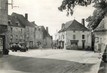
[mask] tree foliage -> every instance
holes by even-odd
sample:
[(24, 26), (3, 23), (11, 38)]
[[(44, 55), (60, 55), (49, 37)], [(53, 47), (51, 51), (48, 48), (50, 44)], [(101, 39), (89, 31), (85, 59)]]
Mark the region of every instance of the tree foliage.
[(106, 0), (63, 0), (61, 6), (57, 8), (61, 11), (66, 10), (67, 12), (67, 17), (69, 15), (73, 15), (74, 10), (73, 12), (73, 10), (76, 5), (86, 6), (91, 4), (94, 3), (94, 7), (96, 8), (94, 12), (93, 11), (93, 16), (89, 16), (87, 19), (87, 20), (89, 23), (89, 25), (87, 26), (89, 26), (93, 29), (95, 29), (103, 18), (104, 18), (104, 16), (107, 11), (107, 4)]

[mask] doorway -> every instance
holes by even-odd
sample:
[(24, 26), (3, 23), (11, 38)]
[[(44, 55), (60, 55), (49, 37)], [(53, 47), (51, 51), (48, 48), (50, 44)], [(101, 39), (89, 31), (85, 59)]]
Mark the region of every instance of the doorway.
[(4, 35), (0, 35), (0, 51), (2, 51), (3, 52), (5, 48), (5, 36)]
[(85, 40), (82, 40), (82, 49), (85, 49)]
[(64, 41), (62, 41), (62, 44), (61, 49), (64, 49)]

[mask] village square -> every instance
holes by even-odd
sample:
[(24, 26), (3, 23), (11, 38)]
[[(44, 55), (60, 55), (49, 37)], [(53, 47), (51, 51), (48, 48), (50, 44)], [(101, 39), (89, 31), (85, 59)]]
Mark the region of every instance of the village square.
[[(21, 10), (20, 12), (21, 6), (14, 6), (15, 1), (13, 0), (0, 0), (0, 73), (107, 73), (107, 10), (107, 1), (105, 0), (75, 0), (66, 0), (58, 1), (54, 2), (53, 0), (48, 2), (52, 2), (56, 5), (59, 1), (58, 8), (57, 6), (55, 9), (59, 10), (55, 12), (54, 13), (54, 7), (52, 12), (51, 8), (48, 8), (48, 3), (44, 4), (44, 0), (43, 2), (38, 1), (36, 1), (42, 5), (45, 7), (38, 7), (40, 6), (34, 7), (37, 5), (36, 4), (30, 8), (27, 4), (29, 4), (33, 5), (34, 2), (37, 2), (33, 0), (31, 0), (31, 3), (24, 1), (21, 3), (25, 3), (25, 9)], [(93, 8), (93, 13), (90, 8), (87, 12), (86, 11), (88, 18), (79, 16), (82, 14), (85, 14), (85, 11), (76, 14), (76, 9), (72, 9), (76, 7), (77, 4), (88, 9), (88, 5), (90, 5), (94, 3), (96, 4), (92, 7), (93, 6), (89, 6)], [(67, 16), (60, 15), (60, 11), (63, 11), (66, 10)], [(43, 14), (39, 15), (35, 19), (33, 13), (37, 14), (44, 12), (43, 16), (40, 16)], [(35, 12), (36, 8), (40, 8), (44, 11), (39, 12)], [(88, 14), (90, 10), (93, 14), (93, 16), (88, 15)], [(26, 8), (30, 9), (33, 11), (28, 11)], [(13, 9), (16, 7), (16, 11)], [(51, 13), (48, 12), (48, 10), (51, 11)], [(50, 7), (52, 5), (50, 4), (49, 4)], [(77, 6), (77, 10), (79, 7)], [(21, 5), (24, 6), (23, 4)], [(47, 6), (46, 8), (45, 5)], [(74, 13), (74, 18), (73, 16)]]

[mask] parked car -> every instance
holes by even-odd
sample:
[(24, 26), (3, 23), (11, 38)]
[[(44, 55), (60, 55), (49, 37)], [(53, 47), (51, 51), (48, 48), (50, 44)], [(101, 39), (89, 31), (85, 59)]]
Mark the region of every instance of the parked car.
[(10, 48), (10, 50), (14, 51), (12, 52), (17, 52), (18, 50), (22, 52), (25, 52), (29, 49), (24, 45), (20, 44), (16, 43), (17, 44), (12, 44)]
[(28, 49), (25, 45), (21, 45), (20, 47), (20, 51), (23, 52), (29, 51), (28, 50)]
[(14, 51), (12, 52), (18, 52), (16, 51), (20, 50), (20, 46), (16, 43), (12, 44), (11, 45), (10, 50)]
[(106, 48), (102, 56), (102, 60), (105, 62), (107, 62), (107, 48)]

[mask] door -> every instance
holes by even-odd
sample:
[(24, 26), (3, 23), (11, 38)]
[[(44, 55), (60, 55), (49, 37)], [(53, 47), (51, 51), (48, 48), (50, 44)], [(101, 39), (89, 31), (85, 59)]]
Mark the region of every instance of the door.
[(64, 46), (64, 41), (62, 41), (62, 47), (61, 47), (63, 50)]
[(0, 51), (3, 51), (3, 38), (0, 37)]
[(85, 49), (85, 40), (83, 40), (82, 43), (82, 49)]

